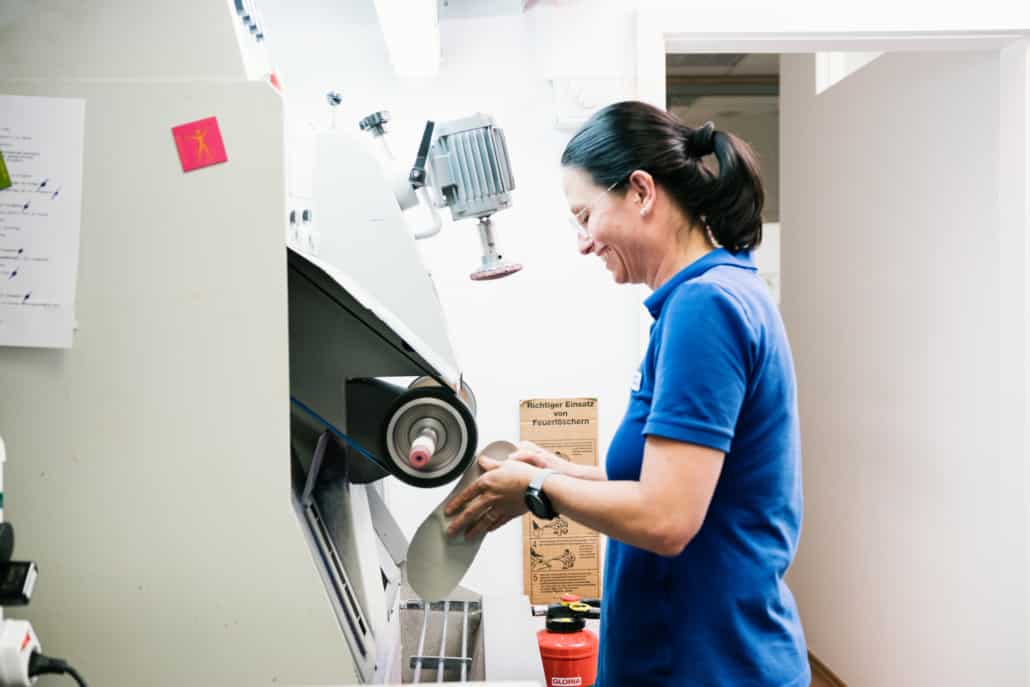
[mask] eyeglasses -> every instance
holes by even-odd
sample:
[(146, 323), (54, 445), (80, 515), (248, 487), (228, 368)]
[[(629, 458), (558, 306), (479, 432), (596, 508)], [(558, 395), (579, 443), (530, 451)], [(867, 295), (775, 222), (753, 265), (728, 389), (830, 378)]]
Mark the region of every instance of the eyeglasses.
[(582, 219), (584, 213), (592, 209), (592, 206), (602, 197), (613, 190), (623, 182), (626, 178), (622, 178), (612, 184), (602, 192), (598, 193), (591, 201), (577, 212), (570, 214), (568, 220), (581, 239), (587, 239), (591, 238), (587, 228), (589, 217), (585, 223)]

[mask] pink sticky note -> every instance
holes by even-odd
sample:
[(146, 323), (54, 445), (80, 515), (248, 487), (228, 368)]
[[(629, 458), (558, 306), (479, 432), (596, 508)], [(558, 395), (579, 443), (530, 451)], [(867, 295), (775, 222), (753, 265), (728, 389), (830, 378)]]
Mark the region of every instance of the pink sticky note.
[(200, 168), (227, 161), (227, 156), (216, 118), (215, 116), (174, 127), (172, 130), (184, 173)]

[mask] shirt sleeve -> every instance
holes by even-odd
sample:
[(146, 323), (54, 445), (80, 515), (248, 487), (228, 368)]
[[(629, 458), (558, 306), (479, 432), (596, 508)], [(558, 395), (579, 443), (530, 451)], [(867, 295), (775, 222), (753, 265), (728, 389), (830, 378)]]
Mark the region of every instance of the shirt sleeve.
[(752, 345), (755, 338), (742, 305), (720, 286), (710, 283), (698, 282), (685, 284), (674, 293), (666, 304), (656, 352), (654, 392), (650, 412), (642, 433), (700, 445), (728, 453), (747, 389)]

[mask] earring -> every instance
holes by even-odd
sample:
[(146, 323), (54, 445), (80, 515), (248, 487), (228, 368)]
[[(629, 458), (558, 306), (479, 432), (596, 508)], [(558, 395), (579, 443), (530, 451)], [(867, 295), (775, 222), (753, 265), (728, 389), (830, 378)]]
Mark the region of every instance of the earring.
[(640, 216), (645, 216), (646, 214), (646, 210), (645, 208), (641, 208), (640, 211)]

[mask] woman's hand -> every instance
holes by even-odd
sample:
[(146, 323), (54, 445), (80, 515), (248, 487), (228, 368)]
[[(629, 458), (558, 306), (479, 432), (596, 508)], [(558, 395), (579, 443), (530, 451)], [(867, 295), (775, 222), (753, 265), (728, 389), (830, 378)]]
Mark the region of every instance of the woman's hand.
[(565, 474), (574, 464), (564, 458), (544, 449), (533, 442), (522, 441), (517, 444), (516, 451), (509, 455), (509, 460), (523, 462), (538, 468), (549, 469)]
[(517, 446), (517, 450), (509, 455), (509, 460), (523, 462), (535, 467), (554, 470), (558, 473), (579, 479), (604, 480), (604, 475), (600, 468), (576, 464), (565, 458), (528, 441), (521, 441)]
[(469, 486), (448, 503), (443, 514), (448, 517), (457, 515), (448, 527), (448, 536), (452, 537), (464, 531), (467, 540), (497, 529), (512, 519), (521, 515), (527, 511), (524, 499), (526, 490), (539, 468), (522, 461), (510, 460), (501, 462), (484, 455), (479, 458), (479, 465), (486, 472), (478, 480)]

